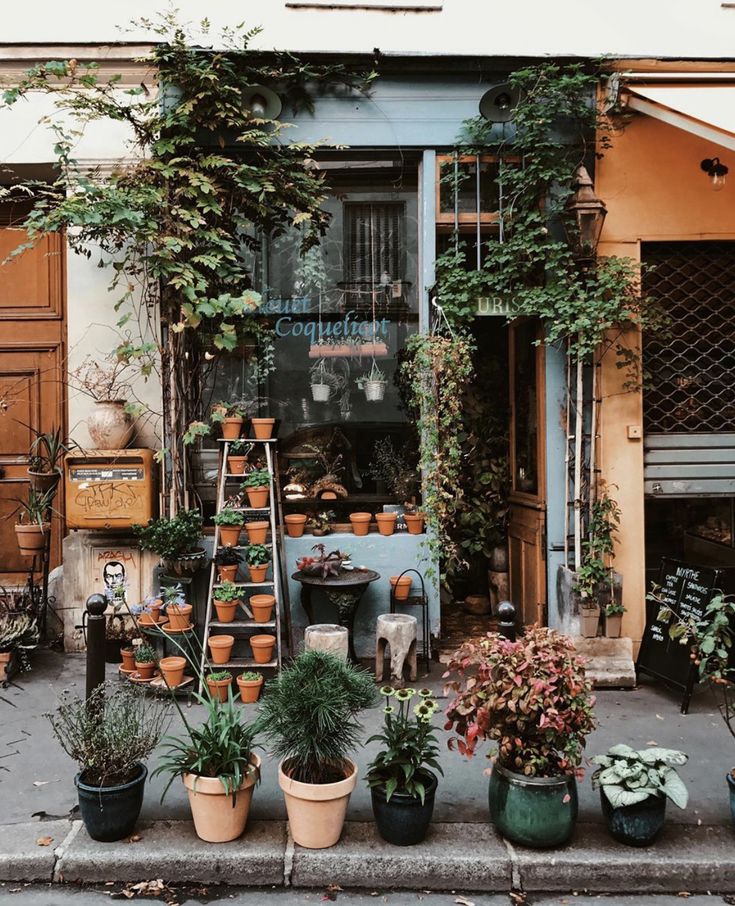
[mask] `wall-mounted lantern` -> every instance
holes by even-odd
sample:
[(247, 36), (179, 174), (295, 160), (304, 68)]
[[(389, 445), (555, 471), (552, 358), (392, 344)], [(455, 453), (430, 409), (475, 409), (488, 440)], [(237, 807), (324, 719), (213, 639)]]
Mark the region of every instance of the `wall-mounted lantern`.
[(575, 174), (575, 191), (568, 201), (566, 209), (572, 223), (567, 224), (567, 235), (576, 259), (581, 262), (588, 262), (595, 258), (600, 237), (607, 211), (605, 204), (598, 198), (594, 191), (594, 185), (585, 167), (580, 165)]

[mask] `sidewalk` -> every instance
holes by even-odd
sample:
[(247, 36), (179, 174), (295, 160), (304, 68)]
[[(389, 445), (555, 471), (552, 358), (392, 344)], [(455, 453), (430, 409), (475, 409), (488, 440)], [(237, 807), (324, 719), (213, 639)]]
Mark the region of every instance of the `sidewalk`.
[[(512, 888), (530, 891), (655, 892), (735, 891), (735, 830), (731, 826), (725, 774), (735, 760), (735, 747), (706, 691), (696, 694), (689, 716), (680, 716), (677, 696), (651, 684), (629, 692), (598, 692), (597, 713), (601, 726), (588, 741), (589, 755), (622, 740), (640, 748), (651, 742), (688, 751), (690, 759), (681, 771), (690, 791), (690, 806), (684, 813), (670, 806), (667, 827), (658, 844), (647, 850), (634, 850), (611, 841), (602, 825), (598, 793), (592, 792), (588, 777), (580, 783), (580, 820), (571, 843), (564, 850), (530, 851), (504, 842), (488, 824), (486, 766), (482, 757), (468, 763), (455, 753), (442, 752), (445, 777), (440, 782), (432, 831), (424, 845), (403, 849), (382, 842), (374, 829), (368, 787), (360, 782), (352, 797), (344, 836), (336, 847), (322, 851), (305, 851), (288, 840), (283, 802), (276, 780), (275, 765), (264, 757), (263, 780), (256, 791), (246, 836), (230, 845), (210, 845), (195, 838), (183, 789), (175, 782), (163, 804), (158, 802), (165, 780), (157, 777), (148, 784), (137, 841), (101, 845), (90, 840), (72, 812), (76, 802), (74, 766), (59, 749), (42, 714), (54, 706), (55, 692), (67, 687), (83, 691), (84, 658), (39, 652), (32, 672), (20, 678), (18, 685), (0, 692), (0, 880), (131, 881), (154, 878), (207, 883), (319, 887), (334, 883), (344, 887), (500, 891)], [(366, 736), (378, 726), (383, 715), (378, 706), (365, 715)], [(362, 774), (376, 747), (362, 748), (357, 758)], [(425, 684), (441, 688), (438, 669)], [(46, 847), (36, 841), (53, 837)]]

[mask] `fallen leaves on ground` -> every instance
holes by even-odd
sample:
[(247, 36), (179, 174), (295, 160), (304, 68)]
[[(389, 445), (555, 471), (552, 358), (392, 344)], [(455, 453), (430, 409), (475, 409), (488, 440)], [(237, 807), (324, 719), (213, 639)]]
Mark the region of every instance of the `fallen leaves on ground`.
[(520, 892), (510, 891), (509, 895), (513, 903), (517, 906), (524, 906), (526, 903), (526, 895), (524, 892)]
[(54, 838), (50, 836), (44, 836), (38, 838), (36, 842), (38, 846), (48, 846), (52, 843)]
[(178, 906), (178, 896), (171, 888), (166, 885), (162, 879), (154, 879), (156, 880), (143, 881), (127, 885), (121, 890), (111, 894), (111, 898), (118, 899), (122, 898), (131, 899), (138, 897), (156, 897), (164, 900), (170, 906)]
[(474, 902), (465, 897), (460, 895), (456, 897), (454, 902), (460, 906), (475, 906)]

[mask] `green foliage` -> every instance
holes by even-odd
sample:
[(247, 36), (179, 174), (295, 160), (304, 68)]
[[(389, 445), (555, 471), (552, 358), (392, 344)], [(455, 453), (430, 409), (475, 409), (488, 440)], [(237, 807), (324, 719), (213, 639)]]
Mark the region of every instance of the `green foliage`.
[(225, 418), (239, 418), (244, 419), (247, 414), (245, 410), (240, 404), (234, 403), (227, 403), (221, 402), (213, 405), (211, 413), (211, 421), (215, 424), (220, 424), (224, 422)]
[[(367, 776), (368, 786), (384, 788), (387, 802), (396, 791), (417, 798), (424, 804), (427, 775), (426, 769), (431, 768), (443, 774), (438, 761), (439, 752), (432, 720), (433, 714), (439, 709), (430, 689), (422, 689), (418, 693), (409, 688), (397, 690), (390, 686), (384, 686), (379, 691), (386, 699), (383, 731), (368, 738), (367, 743), (380, 742), (382, 746), (381, 750), (369, 766)], [(411, 702), (418, 695), (419, 701), (414, 707)]]
[(271, 475), (269, 471), (265, 469), (254, 469), (248, 473), (241, 484), (241, 489), (269, 487)]
[(243, 440), (231, 441), (228, 448), (228, 455), (233, 456), (241, 456), (246, 455), (252, 447), (251, 441)]
[(29, 485), (26, 500), (16, 499), (18, 506), (18, 523), (35, 524), (41, 526), (49, 520), (52, 509), (52, 503), (57, 489), (52, 488), (45, 492), (39, 491)]
[(137, 663), (143, 664), (156, 663), (158, 659), (156, 651), (148, 643), (143, 643), (135, 649), (135, 659)]
[(223, 526), (242, 526), (244, 523), (244, 514), (238, 510), (229, 507), (225, 507), (213, 517), (213, 521), (216, 525)]
[(267, 546), (260, 544), (255, 544), (247, 546), (246, 555), (246, 561), (249, 566), (261, 566), (271, 563), (271, 552)]
[(360, 743), (362, 727), (357, 717), (359, 712), (373, 703), (375, 694), (371, 675), (330, 654), (319, 651), (309, 651), (301, 654), (275, 678), (267, 683), (257, 725), (267, 736), (274, 756), (284, 760), (287, 773), (297, 781), (316, 784), (333, 782), (343, 778), (346, 758)]
[(262, 679), (262, 674), (255, 671), (245, 671), (240, 674), (240, 678), (244, 681), (249, 681), (253, 682), (258, 681)]
[(590, 761), (599, 766), (592, 776), (592, 785), (594, 789), (601, 787), (611, 806), (615, 808), (636, 804), (652, 797), (667, 797), (682, 810), (686, 807), (689, 793), (674, 767), (686, 764), (687, 755), (679, 751), (656, 747), (637, 751), (622, 743), (609, 749), (607, 755), (594, 756)]
[(374, 359), (371, 366), (371, 368), (355, 380), (359, 389), (364, 390), (366, 382), (374, 382), (385, 383), (386, 381), (385, 373), (380, 369), (376, 361)]
[(30, 669), (29, 651), (37, 648), (40, 638), (40, 632), (36, 618), (28, 612), (15, 612), (3, 610), (0, 614), (0, 653), (15, 652), (19, 660), (21, 670), (26, 671)]
[(94, 689), (88, 699), (73, 696), (67, 691), (61, 692), (59, 705), (54, 713), (45, 715), (50, 721), (54, 735), (67, 755), (78, 763), (85, 783), (94, 786), (113, 786), (128, 782), (135, 776), (137, 764), (146, 760), (157, 746), (169, 719), (169, 706), (159, 699), (148, 698), (143, 691), (131, 685), (108, 682)]
[(373, 447), (372, 458), (370, 465), (370, 473), (374, 480), (381, 480), (385, 482), (390, 492), (400, 504), (408, 501), (415, 495), (418, 478), (418, 474), (416, 466), (408, 461), (402, 452), (395, 449), (392, 440), (389, 436), (375, 442)]
[(181, 510), (175, 517), (152, 519), (145, 526), (137, 524), (132, 526), (132, 530), (142, 549), (152, 551), (165, 560), (175, 560), (199, 550), (203, 524), (200, 509)]
[(243, 562), (243, 557), (239, 551), (231, 545), (227, 545), (219, 548), (216, 553), (214, 559), (215, 563), (221, 566), (234, 565), (238, 565)]
[(214, 598), (218, 601), (225, 603), (240, 600), (241, 592), (237, 585), (230, 581), (225, 581), (214, 589)]
[(65, 455), (79, 447), (72, 441), (64, 441), (61, 427), (53, 427), (47, 432), (40, 432), (34, 429), (35, 436), (30, 448), (30, 470), (46, 473), (61, 472)]
[(213, 681), (218, 682), (232, 679), (232, 672), (225, 670), (215, 671), (209, 673), (207, 678)]
[[(614, 557), (614, 538), (619, 524), (620, 510), (616, 501), (605, 492), (593, 504), (587, 539), (582, 544), (582, 562), (575, 574), (575, 587), (581, 598), (582, 606), (595, 604), (601, 588), (607, 583), (612, 591), (613, 573), (611, 562)], [(614, 597), (611, 592), (611, 604), (606, 607), (607, 616), (624, 612), (624, 608), (614, 602)]]

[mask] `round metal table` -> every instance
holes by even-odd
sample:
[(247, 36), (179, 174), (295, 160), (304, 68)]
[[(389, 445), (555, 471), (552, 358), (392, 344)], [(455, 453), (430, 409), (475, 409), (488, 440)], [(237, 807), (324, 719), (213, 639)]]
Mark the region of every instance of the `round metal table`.
[(362, 596), (370, 584), (380, 578), (380, 574), (374, 570), (364, 569), (353, 569), (328, 578), (306, 574), (300, 570), (292, 574), (292, 578), (301, 584), (300, 600), (311, 624), (315, 623), (312, 599), (312, 590), (317, 589), (324, 592), (328, 600), (337, 609), (337, 622), (348, 630), (349, 654), (351, 660), (357, 664), (357, 658), (354, 647), (353, 632), (354, 618)]

